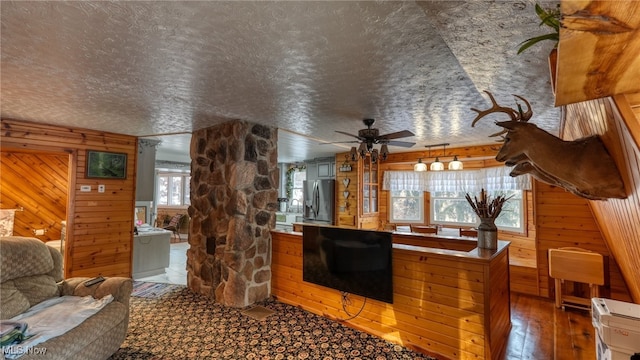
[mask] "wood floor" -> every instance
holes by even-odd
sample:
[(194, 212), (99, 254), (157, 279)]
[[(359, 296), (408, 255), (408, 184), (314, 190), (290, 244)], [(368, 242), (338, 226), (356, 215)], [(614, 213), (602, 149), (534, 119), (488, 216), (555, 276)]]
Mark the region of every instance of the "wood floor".
[(504, 359), (576, 360), (587, 359), (592, 360), (596, 358), (595, 351), (595, 341), (596, 331), (592, 325), (589, 311), (568, 308), (564, 310), (555, 308), (553, 301), (537, 297), (512, 293), (511, 298), (511, 309), (512, 329), (509, 337)]

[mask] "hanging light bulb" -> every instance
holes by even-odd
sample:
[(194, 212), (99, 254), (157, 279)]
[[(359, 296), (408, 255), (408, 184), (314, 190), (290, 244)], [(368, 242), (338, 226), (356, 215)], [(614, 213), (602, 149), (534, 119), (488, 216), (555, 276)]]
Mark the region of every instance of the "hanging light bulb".
[(420, 159), (419, 158), (418, 163), (417, 162), (414, 166), (414, 171), (418, 172), (422, 172), (427, 171), (427, 167), (426, 164), (422, 162), (422, 159)]
[(379, 153), (377, 149), (373, 149), (371, 152), (371, 159), (372, 163), (376, 163), (378, 161)]
[(367, 145), (363, 142), (359, 145), (358, 152), (361, 158), (365, 158), (367, 153)]
[(451, 170), (462, 170), (463, 168), (463, 164), (462, 162), (458, 160), (457, 155), (454, 155), (454, 159), (448, 165), (448, 169)]
[(387, 144), (383, 144), (381, 147), (380, 152), (380, 157), (382, 161), (383, 161), (387, 160), (388, 154), (389, 154)]
[(436, 157), (436, 160), (430, 166), (430, 170), (433, 171), (440, 171), (444, 170), (444, 164), (441, 162), (440, 162), (438, 157)]
[(356, 161), (357, 159), (358, 153), (356, 147), (352, 147), (349, 154), (351, 161)]

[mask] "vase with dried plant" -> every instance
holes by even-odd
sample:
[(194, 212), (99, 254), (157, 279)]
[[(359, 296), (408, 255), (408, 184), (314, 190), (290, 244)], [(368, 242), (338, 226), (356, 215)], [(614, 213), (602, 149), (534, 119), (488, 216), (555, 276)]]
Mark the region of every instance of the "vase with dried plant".
[(501, 195), (491, 198), (484, 189), (481, 189), (480, 198), (474, 195), (473, 200), (469, 192), (464, 196), (476, 214), (480, 219), (480, 223), (478, 227), (478, 247), (481, 248), (494, 250), (497, 249), (497, 227), (495, 224), (495, 219), (499, 216), (505, 202), (511, 198), (511, 196), (508, 197)]

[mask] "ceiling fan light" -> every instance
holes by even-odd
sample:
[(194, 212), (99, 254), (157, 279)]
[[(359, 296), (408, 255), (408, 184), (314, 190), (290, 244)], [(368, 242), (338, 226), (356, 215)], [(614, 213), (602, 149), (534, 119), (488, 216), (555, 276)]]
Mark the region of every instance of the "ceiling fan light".
[(367, 145), (363, 142), (359, 145), (358, 152), (361, 158), (365, 158), (367, 153)]
[(372, 163), (376, 163), (378, 161), (379, 153), (377, 149), (373, 149), (371, 152), (371, 159)]
[(356, 161), (357, 159), (358, 153), (356, 147), (352, 147), (349, 154), (351, 161)]
[(448, 169), (451, 170), (457, 171), (458, 170), (462, 170), (463, 168), (463, 164), (462, 162), (458, 160), (457, 155), (454, 155), (454, 159), (448, 165)]
[(387, 145), (385, 144), (384, 143), (381, 147), (380, 152), (380, 157), (382, 161), (383, 161), (387, 160), (388, 154), (389, 154)]
[(436, 161), (431, 164), (430, 166), (430, 170), (433, 171), (440, 171), (444, 170), (444, 165), (442, 162), (441, 163), (437, 157), (436, 156)]
[(427, 171), (427, 167), (425, 163), (424, 164), (420, 158), (417, 163), (414, 166), (414, 171), (418, 172), (422, 172)]

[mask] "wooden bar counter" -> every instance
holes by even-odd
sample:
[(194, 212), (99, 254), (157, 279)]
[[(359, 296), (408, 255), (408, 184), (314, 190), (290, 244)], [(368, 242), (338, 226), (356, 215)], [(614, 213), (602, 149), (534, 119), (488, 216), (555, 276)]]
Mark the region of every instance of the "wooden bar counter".
[[(343, 310), (342, 296), (339, 291), (302, 281), (302, 233), (272, 230), (272, 293), (279, 301), (294, 305), (415, 350), (442, 359), (498, 359), (502, 357), (511, 327), (509, 283), (508, 250), (509, 242), (499, 241), (498, 250), (477, 249), (477, 241), (473, 239), (433, 235), (393, 232), (393, 275), (394, 303), (390, 304), (370, 299), (350, 294), (351, 304), (346, 307), (348, 314)], [(362, 308), (361, 314), (352, 318), (349, 314), (356, 314)]]

